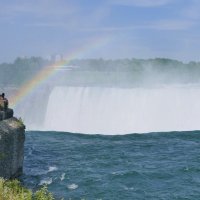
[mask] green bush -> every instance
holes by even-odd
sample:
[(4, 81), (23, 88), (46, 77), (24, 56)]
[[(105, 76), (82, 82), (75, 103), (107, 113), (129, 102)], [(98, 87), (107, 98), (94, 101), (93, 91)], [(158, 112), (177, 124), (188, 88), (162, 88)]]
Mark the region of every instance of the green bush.
[(1, 178), (0, 179), (0, 200), (55, 200), (50, 192), (49, 193), (46, 186), (43, 187), (39, 190), (34, 193), (32, 191), (21, 186), (20, 182), (18, 180), (14, 180), (8, 181)]
[(53, 200), (54, 199), (51, 193), (48, 192), (47, 187), (48, 186), (45, 186), (39, 190), (35, 192), (34, 197), (33, 199), (36, 200)]
[(18, 120), (18, 124), (21, 126), (25, 126), (23, 121), (21, 117), (19, 117)]

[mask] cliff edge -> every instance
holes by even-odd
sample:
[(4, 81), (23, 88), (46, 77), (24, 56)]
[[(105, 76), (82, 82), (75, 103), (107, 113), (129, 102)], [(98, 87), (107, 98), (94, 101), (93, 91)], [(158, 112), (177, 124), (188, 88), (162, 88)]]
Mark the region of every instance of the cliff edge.
[(23, 167), (24, 151), (25, 131), (25, 127), (23, 123), (19, 120), (13, 116), (9, 116), (10, 118), (5, 117), (1, 122), (0, 120), (0, 177), (7, 178), (5, 179), (15, 178), (22, 174)]

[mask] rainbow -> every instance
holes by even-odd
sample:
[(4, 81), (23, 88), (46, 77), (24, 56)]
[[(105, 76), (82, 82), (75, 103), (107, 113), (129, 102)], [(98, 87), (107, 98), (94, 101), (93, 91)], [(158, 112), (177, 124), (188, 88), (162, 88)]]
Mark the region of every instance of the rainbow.
[(56, 73), (58, 67), (61, 67), (65, 65), (69, 64), (70, 61), (76, 58), (82, 57), (88, 53), (89, 53), (107, 44), (111, 39), (108, 37), (99, 37), (101, 38), (96, 38), (91, 40), (85, 45), (75, 50), (71, 53), (66, 56), (65, 57), (65, 61), (60, 61), (52, 65), (48, 66), (45, 67), (41, 70), (30, 80), (20, 87), (20, 88), (17, 93), (10, 97), (9, 102), (10, 107), (14, 108), (20, 101), (22, 101), (24, 97), (28, 96), (32, 91), (40, 85), (46, 80), (54, 74)]

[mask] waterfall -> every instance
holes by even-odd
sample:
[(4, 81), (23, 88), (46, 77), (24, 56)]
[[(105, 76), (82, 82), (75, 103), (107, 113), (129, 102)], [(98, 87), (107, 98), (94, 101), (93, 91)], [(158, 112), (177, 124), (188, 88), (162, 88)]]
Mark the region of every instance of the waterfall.
[(180, 87), (144, 88), (118, 88), (84, 87), (55, 87), (50, 95), (47, 107), (46, 116), (44, 122), (44, 130), (51, 130), (77, 133), (98, 134), (116, 134), (139, 133), (154, 132), (173, 131), (200, 130), (200, 88), (184, 86)]

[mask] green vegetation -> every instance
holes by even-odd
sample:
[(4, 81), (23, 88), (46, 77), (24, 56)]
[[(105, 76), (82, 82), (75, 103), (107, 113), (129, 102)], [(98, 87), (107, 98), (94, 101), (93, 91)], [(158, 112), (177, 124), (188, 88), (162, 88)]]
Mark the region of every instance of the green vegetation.
[(19, 125), (21, 126), (25, 126), (23, 121), (21, 117), (19, 117), (18, 120)]
[[(72, 67), (71, 70), (65, 70), (57, 71), (59, 75), (59, 78), (53, 77), (49, 80), (48, 85), (76, 85), (98, 85), (96, 84), (104, 85), (117, 85), (123, 83), (128, 83), (132, 86), (136, 86), (144, 84), (159, 83), (163, 84), (168, 83), (200, 83), (200, 62), (192, 62), (184, 63), (180, 61), (165, 58), (145, 59), (137, 59), (133, 58), (131, 59), (118, 59), (114, 60), (108, 59), (76, 59), (66, 63), (70, 65), (78, 67)], [(30, 58), (18, 58), (12, 63), (4, 63), (0, 64), (0, 87), (19, 87), (33, 78), (36, 74), (47, 66), (51, 66), (53, 63), (40, 57), (32, 57)], [(65, 64), (65, 61), (61, 62)]]
[(119, 86), (130, 87), (147, 86), (163, 84), (177, 84), (200, 83), (200, 62), (192, 62), (184, 63), (180, 61), (165, 58), (145, 59), (118, 59), (114, 60), (94, 59), (87, 59), (75, 60), (71, 61), (70, 65), (80, 66), (73, 71), (69, 71), (68, 82), (71, 80), (78, 79), (81, 84), (87, 83), (96, 85), (96, 83), (104, 84), (107, 86)]
[(32, 191), (21, 186), (20, 182), (17, 180), (15, 180), (7, 181), (1, 178), (0, 179), (0, 200), (54, 200), (54, 199), (51, 193), (49, 192), (48, 191), (46, 186), (45, 186), (39, 190), (34, 193)]
[(29, 58), (18, 58), (13, 62), (15, 63), (4, 63), (0, 64), (0, 69), (1, 73), (0, 74), (0, 85), (5, 86), (11, 85), (12, 86), (19, 86), (26, 82), (40, 70), (45, 66), (49, 64), (49, 62), (39, 57), (33, 57)]

